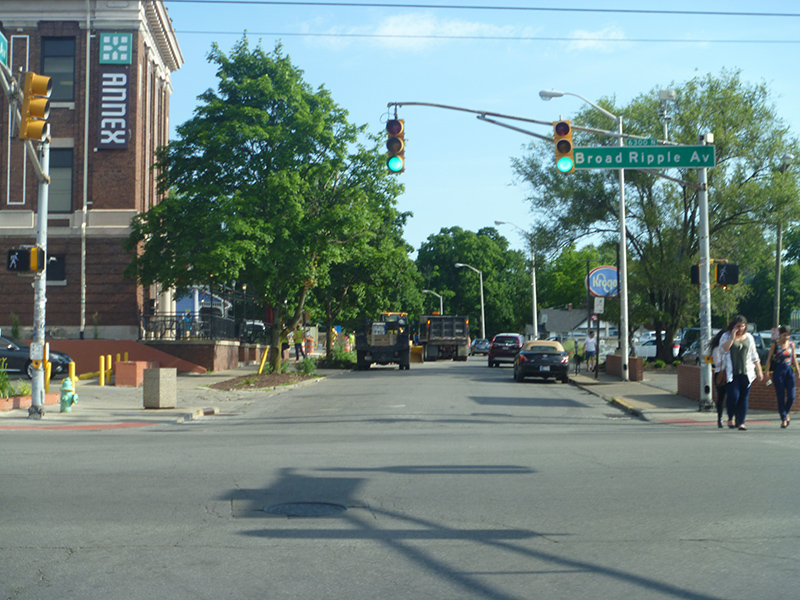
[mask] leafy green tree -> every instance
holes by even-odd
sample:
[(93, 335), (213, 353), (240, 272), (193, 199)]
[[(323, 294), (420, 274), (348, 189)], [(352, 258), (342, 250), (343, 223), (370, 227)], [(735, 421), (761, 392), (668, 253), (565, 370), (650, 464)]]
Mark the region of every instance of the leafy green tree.
[[(466, 268), (455, 268), (455, 262), (467, 264), (483, 272), (485, 327), (488, 338), (500, 332), (523, 331), (525, 323), (529, 322), (532, 310), (531, 304), (529, 264), (522, 252), (509, 249), (507, 240), (493, 227), (483, 228), (476, 233), (454, 227), (441, 229), (438, 234), (431, 235), (418, 251), (417, 266), (423, 278), (425, 287), (445, 297), (445, 313), (469, 316), (472, 338), (480, 336), (480, 318), (481, 312), (479, 275)], [(438, 310), (438, 300), (434, 296), (435, 305)]]
[[(748, 257), (778, 215), (797, 210), (797, 201), (779, 193), (775, 175), (780, 156), (798, 146), (772, 107), (766, 85), (744, 83), (738, 71), (724, 71), (718, 76), (700, 76), (675, 87), (677, 96), (670, 124), (670, 142), (696, 146), (699, 133), (714, 132), (716, 151), (716, 167), (708, 170), (710, 239), (712, 258), (726, 258), (739, 263), (745, 276), (749, 270)], [(698, 220), (699, 210), (697, 187), (671, 182), (646, 171), (626, 170), (625, 183), (631, 324), (637, 321), (665, 333), (669, 341), (679, 327), (695, 322), (698, 294), (689, 279), (690, 266), (699, 258)], [(535, 213), (541, 216), (535, 237), (546, 247), (557, 248), (592, 235), (608, 241), (618, 238), (619, 187), (617, 171), (583, 170), (564, 176), (552, 167), (552, 143), (533, 143), (527, 156), (513, 161), (517, 175), (531, 186), (530, 202)], [(608, 97), (597, 102), (613, 114), (624, 115), (624, 132), (653, 139), (662, 136), (662, 124), (658, 119), (659, 100), (655, 89), (632, 100), (627, 106), (618, 106)], [(613, 129), (609, 118), (588, 107), (572, 119), (574, 125), (597, 129)], [(575, 137), (576, 146), (615, 145), (617, 139), (579, 132)], [(695, 185), (698, 180), (695, 169), (673, 169), (668, 175)], [(670, 344), (659, 343), (659, 358), (671, 360)]]
[(370, 233), (372, 203), (395, 198), (400, 189), (395, 179), (376, 175), (374, 153), (358, 143), (365, 129), (348, 123), (345, 110), (334, 103), (328, 91), (321, 87), (315, 90), (303, 81), (302, 74), (277, 45), (273, 52), (250, 47), (246, 36), (226, 55), (214, 44), (208, 59), (217, 66), (217, 89), (204, 92), (192, 118), (177, 128), (178, 139), (159, 150), (157, 166), (161, 190), (175, 192), (164, 202), (135, 218), (127, 247), (136, 253), (127, 272), (146, 285), (153, 283), (180, 288), (207, 281), (212, 273), (217, 281), (244, 280), (255, 295), (274, 308), (271, 343), (273, 368), (279, 366), (279, 341), (299, 323), (309, 290), (326, 275), (330, 266), (344, 259), (347, 244)]
[[(319, 311), (321, 320), (326, 323), (326, 328), (329, 332), (335, 323), (340, 323), (347, 329), (354, 330), (362, 326), (365, 319), (375, 319), (381, 311), (417, 313), (421, 310), (421, 279), (409, 254), (410, 248), (402, 238), (402, 230), (409, 213), (399, 213), (391, 206), (377, 206), (373, 214), (377, 222), (372, 236), (362, 236), (347, 246), (345, 259), (331, 266), (327, 275), (312, 292), (312, 303)], [(328, 335), (327, 352), (331, 352), (331, 339)], [(385, 168), (380, 158), (381, 168)]]

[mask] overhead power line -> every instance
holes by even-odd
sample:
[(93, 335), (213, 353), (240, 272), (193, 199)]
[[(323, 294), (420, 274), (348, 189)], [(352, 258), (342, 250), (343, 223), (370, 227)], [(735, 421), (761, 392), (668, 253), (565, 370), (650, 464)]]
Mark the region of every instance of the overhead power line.
[(428, 4), (386, 3), (326, 2), (313, 1), (281, 0), (163, 0), (168, 3), (243, 5), (304, 6), (316, 6), (365, 8), (394, 8), (470, 10), (521, 11), (550, 12), (595, 13), (703, 16), (756, 17), (771, 17), (775, 18), (800, 17), (800, 13), (785, 13), (718, 11), (651, 9), (578, 8), (562, 7), (526, 7), (479, 5), (481, 6)]
[[(241, 35), (246, 34), (254, 36), (341, 38), (422, 39), (499, 41), (585, 42), (624, 43), (666, 43), (701, 44), (800, 44), (800, 40), (754, 39), (697, 39), (675, 38), (620, 38), (598, 37), (504, 36), (452, 35), (381, 34), (332, 33), (284, 32), (255, 32), (247, 30), (235, 31), (208, 31), (176, 30), (176, 33), (183, 35)], [(214, 0), (167, 0), (171, 1), (210, 1)]]

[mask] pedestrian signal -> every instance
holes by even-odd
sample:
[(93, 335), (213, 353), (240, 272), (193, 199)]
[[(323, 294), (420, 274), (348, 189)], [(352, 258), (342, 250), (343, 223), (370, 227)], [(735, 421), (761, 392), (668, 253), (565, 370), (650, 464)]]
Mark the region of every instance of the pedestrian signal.
[(570, 120), (563, 120), (553, 123), (554, 129), (554, 139), (556, 163), (557, 170), (562, 173), (572, 173), (575, 169), (573, 150), (573, 132)]
[(386, 144), (388, 152), (386, 164), (390, 173), (399, 173), (404, 171), (404, 150), (405, 146), (404, 137), (404, 120), (400, 119), (392, 119), (387, 122), (386, 127), (388, 137)]
[(739, 269), (738, 264), (732, 263), (715, 263), (715, 283), (724, 287), (738, 283), (739, 279)]
[(7, 255), (7, 270), (22, 273), (35, 273), (43, 271), (45, 267), (45, 253), (41, 248), (35, 247), (33, 248), (23, 248), (8, 250)]
[(41, 141), (47, 138), (49, 134), (49, 125), (46, 120), (49, 116), (50, 108), (49, 98), (52, 88), (52, 78), (31, 72), (26, 72), (22, 83), (23, 101), (20, 111), (21, 115), (18, 138), (22, 140), (36, 140)]

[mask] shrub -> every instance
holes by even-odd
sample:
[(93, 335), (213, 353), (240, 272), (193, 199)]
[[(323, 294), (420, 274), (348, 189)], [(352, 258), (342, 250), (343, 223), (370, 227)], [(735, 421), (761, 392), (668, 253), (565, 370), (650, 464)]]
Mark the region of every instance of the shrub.
[(314, 376), (316, 374), (317, 366), (316, 360), (312, 358), (306, 358), (301, 362), (295, 364), (295, 370), (300, 373), (310, 376)]
[(17, 395), (17, 394), (14, 388), (11, 384), (6, 368), (6, 359), (1, 357), (0, 362), (0, 398), (6, 398)]
[(661, 369), (665, 367), (666, 363), (662, 360), (655, 360), (653, 364), (654, 368), (657, 369)]

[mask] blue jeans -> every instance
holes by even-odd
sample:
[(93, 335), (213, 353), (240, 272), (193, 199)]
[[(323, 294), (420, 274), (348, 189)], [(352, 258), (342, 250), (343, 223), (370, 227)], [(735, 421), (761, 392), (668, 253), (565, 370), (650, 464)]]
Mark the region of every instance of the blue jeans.
[(728, 418), (733, 420), (737, 426), (741, 426), (745, 424), (748, 410), (748, 405), (750, 386), (750, 382), (746, 374), (741, 375), (734, 375), (732, 381), (728, 382), (726, 390), (727, 394), (727, 406)]
[(793, 370), (785, 365), (780, 365), (774, 370), (772, 379), (777, 398), (778, 411), (782, 421), (785, 421), (793, 405), (795, 398), (795, 376)]

